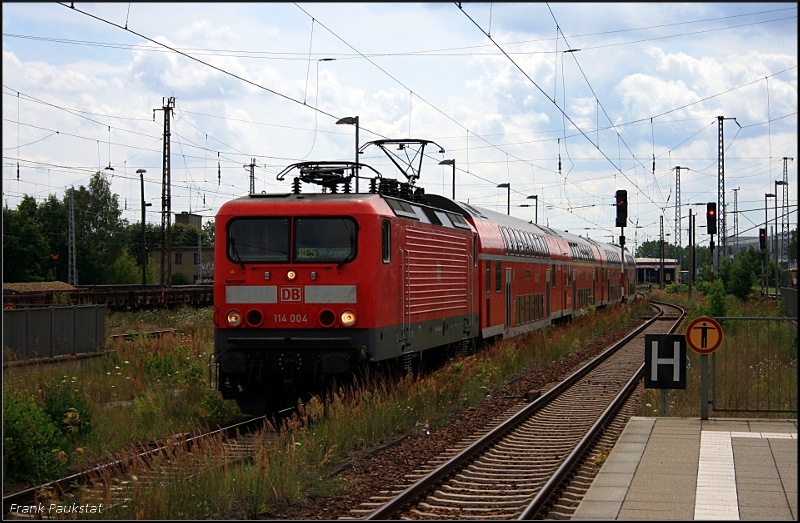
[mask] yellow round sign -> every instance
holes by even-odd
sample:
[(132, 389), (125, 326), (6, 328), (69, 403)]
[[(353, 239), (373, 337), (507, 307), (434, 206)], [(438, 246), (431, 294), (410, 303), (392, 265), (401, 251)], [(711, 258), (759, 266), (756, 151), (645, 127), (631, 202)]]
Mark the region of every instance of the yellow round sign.
[(701, 316), (692, 321), (687, 327), (685, 336), (687, 343), (691, 349), (700, 354), (708, 354), (713, 352), (721, 346), (723, 339), (723, 333), (721, 325), (715, 320), (706, 316)]

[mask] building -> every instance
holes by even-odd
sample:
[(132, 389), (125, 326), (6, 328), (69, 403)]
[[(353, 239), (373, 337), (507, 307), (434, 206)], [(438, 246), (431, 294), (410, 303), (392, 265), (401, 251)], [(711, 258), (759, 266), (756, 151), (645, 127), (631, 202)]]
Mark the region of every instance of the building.
[[(174, 281), (176, 275), (181, 275), (186, 284), (212, 284), (214, 267), (214, 247), (200, 246), (171, 246), (171, 270), (170, 281)], [(185, 224), (202, 229), (202, 216), (183, 211), (175, 214), (175, 223)], [(151, 263), (157, 274), (161, 274), (161, 246), (152, 248), (151, 255)]]
[[(660, 258), (636, 258), (637, 284), (652, 284), (661, 285), (661, 275), (662, 267)], [(664, 286), (677, 282), (680, 272), (680, 265), (678, 260), (665, 258), (663, 266), (664, 276)]]
[[(173, 277), (177, 274), (181, 274), (188, 284), (209, 284), (213, 283), (214, 270), (214, 247), (210, 246), (206, 246), (180, 247), (172, 246), (171, 250), (172, 254), (171, 275)], [(160, 274), (161, 266), (161, 247), (156, 247), (152, 249), (150, 262), (156, 270), (156, 274)]]
[(179, 223), (193, 226), (199, 229), (203, 228), (202, 227), (202, 216), (200, 215), (192, 214), (185, 211), (179, 214), (175, 213), (175, 224)]

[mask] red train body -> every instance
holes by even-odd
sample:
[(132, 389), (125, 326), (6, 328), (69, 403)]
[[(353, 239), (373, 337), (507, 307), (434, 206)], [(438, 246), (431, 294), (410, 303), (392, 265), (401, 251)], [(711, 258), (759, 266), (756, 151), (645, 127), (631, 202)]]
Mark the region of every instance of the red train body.
[(434, 195), (413, 194), (408, 185), (384, 180), (368, 193), (299, 194), (297, 181), (294, 194), (252, 195), (225, 203), (216, 216), (216, 236), (214, 306), (216, 381), (223, 397), (237, 399), (243, 405), (278, 399), (290, 400), (303, 390), (314, 390), (327, 377), (335, 377), (372, 364), (394, 362), (410, 365), (450, 350), (473, 347), (488, 340), (519, 335), (581, 313), (587, 306), (601, 306), (634, 297), (635, 271), (633, 256), (621, 258), (618, 248)]

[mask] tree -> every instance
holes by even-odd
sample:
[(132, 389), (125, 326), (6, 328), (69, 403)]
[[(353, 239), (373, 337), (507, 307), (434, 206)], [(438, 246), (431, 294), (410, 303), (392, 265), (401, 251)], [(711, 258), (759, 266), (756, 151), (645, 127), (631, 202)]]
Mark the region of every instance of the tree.
[(110, 268), (107, 281), (120, 284), (130, 284), (141, 283), (141, 265), (137, 263), (133, 256), (127, 250), (124, 246), (121, 253), (116, 259)]
[(733, 259), (727, 258), (723, 258), (720, 263), (719, 272), (720, 279), (722, 280), (726, 292), (732, 294), (742, 301), (745, 301), (752, 292), (752, 288), (757, 281), (756, 271), (756, 267), (760, 268), (760, 264), (754, 249), (751, 248), (746, 251), (741, 252)]
[[(124, 221), (120, 219), (121, 213), (117, 194), (111, 194), (110, 183), (99, 170), (91, 178), (88, 190), (82, 186), (74, 192), (74, 203), (76, 242), (76, 252), (78, 279), (81, 284), (97, 284), (110, 283), (110, 269), (116, 259), (122, 252), (125, 241), (122, 231), (125, 225)], [(65, 197), (65, 204), (69, 205), (69, 193)]]
[(46, 278), (52, 280), (68, 281), (68, 236), (69, 224), (68, 207), (53, 194), (50, 194), (47, 199), (38, 205), (36, 221), (49, 245), (48, 253), (50, 257), (48, 261), (49, 267), (52, 272), (52, 278)]
[(203, 230), (205, 234), (209, 246), (215, 246), (215, 233), (216, 229), (215, 224), (215, 220), (208, 220), (203, 226)]
[(47, 271), (49, 255), (49, 246), (35, 219), (37, 206), (35, 201), (32, 197), (24, 195), (17, 210), (3, 209), (3, 282), (19, 282), (42, 281)]
[(213, 222), (211, 222), (211, 234), (209, 237), (209, 231), (208, 224), (201, 229), (189, 224), (179, 223), (172, 224), (171, 237), (171, 243), (173, 247), (196, 247), (198, 244), (198, 236), (199, 234), (201, 246), (213, 246)]
[(791, 233), (791, 238), (789, 246), (789, 251), (788, 256), (790, 261), (796, 262), (798, 258), (798, 230), (796, 227)]

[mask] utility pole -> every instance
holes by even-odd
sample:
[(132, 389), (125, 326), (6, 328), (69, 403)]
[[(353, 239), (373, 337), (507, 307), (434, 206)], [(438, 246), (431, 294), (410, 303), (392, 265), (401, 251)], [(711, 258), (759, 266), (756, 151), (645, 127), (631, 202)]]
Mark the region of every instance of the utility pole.
[(255, 180), (254, 169), (256, 165), (255, 158), (251, 158), (251, 163), (243, 165), (245, 169), (249, 168), (250, 178), (250, 183), (249, 196), (255, 194)]
[(71, 285), (78, 285), (76, 262), (75, 227), (74, 216), (74, 189), (72, 186), (69, 191), (69, 209), (68, 232), (68, 283)]
[(660, 244), (660, 275), (659, 288), (662, 289), (664, 288), (664, 249), (665, 245), (664, 238), (664, 231), (663, 214), (660, 217)]
[(734, 195), (734, 227), (735, 249), (735, 253), (738, 254), (739, 252), (739, 238), (738, 215), (738, 191), (740, 188), (733, 189)]
[(676, 189), (675, 212), (675, 246), (682, 246), (681, 231), (681, 207), (680, 203), (681, 199), (680, 188), (680, 176), (682, 167), (678, 166), (675, 167), (676, 173)]
[(690, 206), (689, 211), (688, 240), (689, 259), (688, 282), (688, 298), (691, 299), (692, 295), (693, 282), (694, 278), (694, 259), (693, 236), (693, 232), (694, 228), (692, 211)]
[(788, 197), (789, 193), (788, 184), (788, 160), (793, 160), (793, 158), (784, 157), (783, 180), (783, 195), (781, 213), (781, 239), (780, 260), (781, 264), (785, 263), (788, 270), (789, 254), (789, 230), (790, 226), (789, 221), (789, 208)]
[(713, 261), (715, 272), (719, 265), (719, 256), (725, 255), (726, 239), (727, 232), (726, 225), (725, 189), (724, 186), (724, 155), (723, 124), (724, 120), (734, 120), (741, 129), (741, 126), (735, 118), (726, 118), (722, 116), (718, 116), (718, 200), (717, 207), (720, 212), (717, 217), (718, 248), (714, 256)]
[(171, 172), (170, 159), (170, 114), (175, 105), (175, 97), (162, 98), (163, 105), (161, 109), (153, 109), (154, 120), (156, 110), (164, 110), (163, 153), (162, 198), (161, 249), (161, 286), (171, 287), (172, 266), (171, 247), (171, 185), (170, 176)]

